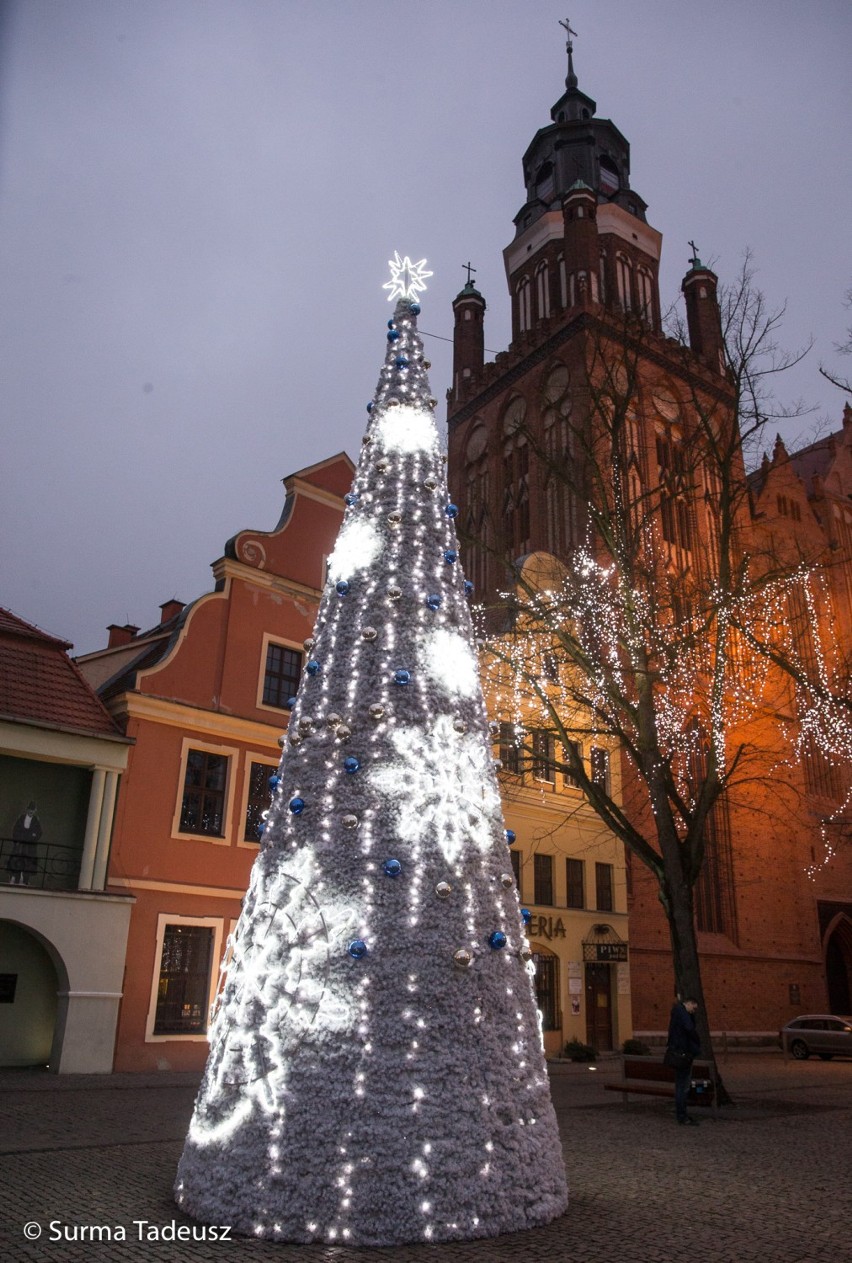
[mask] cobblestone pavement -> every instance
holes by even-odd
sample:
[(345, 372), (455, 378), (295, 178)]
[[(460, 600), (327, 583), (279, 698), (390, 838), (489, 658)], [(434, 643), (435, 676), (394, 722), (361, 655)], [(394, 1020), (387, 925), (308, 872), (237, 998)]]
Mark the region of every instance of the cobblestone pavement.
[[(0, 1257), (4, 1263), (191, 1263), (362, 1263), (366, 1260), (411, 1263), (533, 1263), (835, 1263), (850, 1257), (849, 1197), (852, 1186), (852, 1061), (786, 1063), (778, 1053), (732, 1053), (721, 1066), (738, 1104), (714, 1120), (703, 1110), (701, 1128), (676, 1127), (669, 1102), (638, 1097), (626, 1108), (618, 1094), (602, 1091), (602, 1082), (616, 1076), (617, 1062), (601, 1062), (597, 1070), (562, 1063), (551, 1067), (571, 1194), (569, 1213), (544, 1229), (477, 1242), (362, 1250), (332, 1246), (297, 1246), (249, 1240), (180, 1242), (140, 1240), (134, 1221), (142, 1220), (162, 1231), (174, 1224), (192, 1224), (171, 1201), (171, 1185), (195, 1091), (196, 1075), (55, 1077), (25, 1072), (0, 1073), (0, 1227)], [(51, 1220), (72, 1235), (82, 1225), (124, 1226), (127, 1240), (51, 1240)], [(27, 1241), (24, 1224), (40, 1224), (41, 1237)]]

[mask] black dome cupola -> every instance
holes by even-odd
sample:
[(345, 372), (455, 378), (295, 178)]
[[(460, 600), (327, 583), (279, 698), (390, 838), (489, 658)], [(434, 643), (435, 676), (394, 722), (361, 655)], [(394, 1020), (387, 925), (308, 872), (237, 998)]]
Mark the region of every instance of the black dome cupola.
[(519, 235), (546, 211), (559, 209), (568, 191), (579, 179), (596, 191), (599, 202), (613, 202), (644, 222), (646, 203), (630, 187), (630, 145), (611, 120), (596, 118), (596, 101), (580, 91), (573, 61), (573, 32), (567, 22), (562, 22), (567, 34), (568, 71), (565, 83), (566, 90), (551, 110), (552, 123), (537, 132), (524, 156), (523, 165), (527, 199), (514, 221)]

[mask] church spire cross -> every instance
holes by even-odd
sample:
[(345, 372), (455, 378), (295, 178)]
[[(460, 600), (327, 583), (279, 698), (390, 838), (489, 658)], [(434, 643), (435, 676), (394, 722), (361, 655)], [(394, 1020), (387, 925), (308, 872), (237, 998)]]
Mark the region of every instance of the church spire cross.
[(467, 285), (472, 285), (471, 274), (472, 272), (474, 275), (477, 269), (473, 267), (469, 260), (467, 263), (461, 266), (467, 271)]
[(565, 29), (567, 38), (566, 50), (570, 52), (573, 50), (572, 37), (577, 39), (577, 32), (572, 29), (570, 25), (570, 19), (559, 20), (559, 25)]
[(693, 268), (701, 267), (701, 261), (698, 255), (698, 248), (694, 241), (690, 240), (688, 243), (692, 251), (692, 255), (689, 261)]
[(564, 28), (566, 35), (566, 49), (568, 57), (568, 74), (566, 78), (566, 86), (569, 90), (577, 87), (578, 83), (577, 77), (573, 65), (573, 38), (577, 38), (577, 33), (570, 27), (570, 18), (564, 20), (560, 20), (559, 25)]

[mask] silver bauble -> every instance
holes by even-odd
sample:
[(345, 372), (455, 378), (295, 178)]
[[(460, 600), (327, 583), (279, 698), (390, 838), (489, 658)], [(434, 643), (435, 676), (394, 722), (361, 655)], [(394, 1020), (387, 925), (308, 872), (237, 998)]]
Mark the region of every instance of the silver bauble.
[(445, 881), (441, 881), (436, 885), (435, 890), (436, 895), (441, 899), (446, 899), (452, 894), (452, 888), (451, 884)]
[(347, 740), (351, 735), (351, 727), (345, 723), (341, 722), (336, 729), (336, 735), (339, 740)]
[(453, 962), (457, 969), (468, 969), (472, 963), (472, 954), (467, 950), (463, 948), (456, 950), (453, 956)]
[(389, 600), (396, 600), (400, 599), (402, 592), (400, 588), (394, 585), (388, 588), (387, 593)]
[(503, 873), (500, 878), (502, 886), (507, 889), (510, 889), (514, 884), (514, 876), (510, 873)]
[(359, 822), (357, 816), (351, 813), (344, 815), (341, 819), (341, 823), (344, 828), (351, 829), (356, 828)]
[(366, 642), (371, 642), (375, 641), (378, 635), (377, 629), (371, 626), (366, 626), (362, 628), (361, 635)]
[(387, 515), (387, 520), (390, 525), (395, 526), (401, 523), (403, 516), (400, 510), (394, 510)]
[(453, 729), (460, 734), (465, 734), (469, 728), (467, 724), (462, 718), (456, 718), (453, 722)]
[(327, 715), (326, 720), (328, 727), (335, 728), (342, 722), (342, 717), (335, 712), (332, 712)]
[(430, 478), (423, 482), (424, 489), (430, 492), (437, 490), (438, 482), (434, 479)]
[(385, 713), (383, 704), (375, 703), (369, 706), (369, 714), (372, 719), (377, 721), (382, 719)]
[(309, 652), (312, 648), (315, 642), (313, 637), (307, 637), (303, 642), (303, 646), (305, 651)]
[(298, 728), (300, 733), (304, 735), (310, 734), (313, 730), (313, 722), (311, 718), (306, 716), (302, 718), (298, 721)]

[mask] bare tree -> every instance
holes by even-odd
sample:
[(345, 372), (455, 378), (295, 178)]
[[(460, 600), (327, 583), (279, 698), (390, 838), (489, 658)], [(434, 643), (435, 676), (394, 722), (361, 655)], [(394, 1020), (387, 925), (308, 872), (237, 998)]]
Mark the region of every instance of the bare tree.
[[(852, 395), (852, 379), (847, 376), (842, 376), (827, 369), (821, 363), (818, 370), (827, 380), (844, 392)], [(852, 355), (852, 324), (847, 328), (845, 341), (835, 344), (835, 351), (840, 355), (847, 356)], [(852, 285), (847, 289), (843, 305), (848, 309), (852, 309)]]
[[(790, 746), (788, 732), (814, 722), (822, 734), (831, 727), (837, 759), (852, 755), (852, 725), (837, 727), (838, 703), (848, 692), (830, 650), (812, 648), (817, 632), (811, 619), (807, 646), (791, 623), (791, 612), (825, 599), (818, 582), (820, 557), (778, 557), (758, 548), (751, 528), (746, 453), (756, 448), (772, 420), (801, 413), (775, 404), (774, 378), (802, 357), (780, 351), (776, 339), (784, 310), (770, 310), (746, 259), (737, 281), (721, 294), (720, 308), (726, 365), (724, 375), (703, 372), (682, 340), (665, 346), (669, 372), (661, 371), (659, 348), (639, 322), (599, 311), (586, 321), (582, 383), (575, 389), (568, 444), (554, 444), (542, 426), (525, 426), (540, 494), (554, 481), (583, 530), (558, 557), (540, 553), (512, 567), (497, 634), (489, 637), (491, 688), (514, 723), (520, 743), (532, 728), (549, 733), (553, 766), (569, 775), (601, 820), (653, 874), (669, 928), (676, 990), (699, 1000), (699, 1026), (705, 1056), (713, 1057), (696, 933), (696, 891), (708, 851), (722, 845), (729, 803), (738, 786), (754, 785)], [(586, 737), (622, 752), (622, 790), (584, 761), (581, 747)], [(662, 432), (649, 421), (650, 401), (671, 416)], [(679, 398), (673, 401), (666, 383), (677, 378)], [(720, 1100), (728, 1097), (716, 1071)]]

